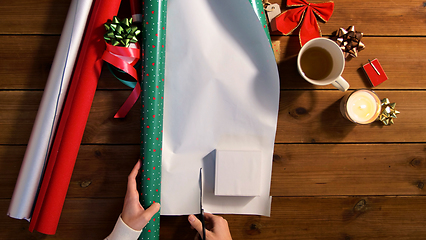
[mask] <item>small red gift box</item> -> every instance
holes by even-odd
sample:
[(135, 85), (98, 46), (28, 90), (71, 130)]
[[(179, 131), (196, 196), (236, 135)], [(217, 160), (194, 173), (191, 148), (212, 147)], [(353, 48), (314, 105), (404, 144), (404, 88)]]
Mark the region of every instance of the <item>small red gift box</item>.
[(374, 61), (370, 61), (364, 65), (363, 64), (363, 68), (368, 77), (370, 81), (374, 87), (380, 84), (388, 79), (388, 78), (382, 67), (377, 59), (372, 60)]

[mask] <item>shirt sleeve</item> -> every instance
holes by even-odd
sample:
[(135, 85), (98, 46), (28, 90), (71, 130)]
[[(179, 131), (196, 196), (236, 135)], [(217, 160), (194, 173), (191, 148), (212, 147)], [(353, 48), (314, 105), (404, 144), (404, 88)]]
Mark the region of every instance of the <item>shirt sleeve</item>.
[(139, 236), (141, 234), (142, 230), (138, 231), (133, 229), (126, 224), (122, 219), (120, 214), (120, 216), (117, 221), (113, 230), (111, 233), (105, 240), (136, 240)]

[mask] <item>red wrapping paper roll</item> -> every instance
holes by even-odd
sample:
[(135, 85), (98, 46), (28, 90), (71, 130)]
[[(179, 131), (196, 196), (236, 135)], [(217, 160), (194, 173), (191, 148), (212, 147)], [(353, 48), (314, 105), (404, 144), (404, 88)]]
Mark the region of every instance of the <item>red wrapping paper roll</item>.
[(109, 19), (117, 15), (121, 0), (95, 0), (88, 23), (80, 53), (78, 57), (76, 66), (67, 98), (64, 107), (54, 142), (53, 143), (51, 153), (34, 210), (30, 225), (30, 231), (36, 230), (45, 234), (55, 234), (65, 199), (85, 127), (93, 100), (100, 75), (102, 67), (102, 55), (105, 50), (105, 43), (103, 37), (105, 31), (103, 25)]

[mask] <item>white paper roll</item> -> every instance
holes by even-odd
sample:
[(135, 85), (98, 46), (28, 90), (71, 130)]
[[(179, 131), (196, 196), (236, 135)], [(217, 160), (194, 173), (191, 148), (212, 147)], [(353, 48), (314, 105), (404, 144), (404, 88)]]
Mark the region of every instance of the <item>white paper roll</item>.
[(30, 220), (34, 203), (39, 187), (45, 164), (47, 160), (50, 148), (65, 98), (82, 38), (85, 29), (86, 23), (92, 4), (92, 0), (73, 0), (71, 3), (49, 75), (44, 91), (29, 141), (21, 167), (8, 212), (8, 215), (13, 218)]

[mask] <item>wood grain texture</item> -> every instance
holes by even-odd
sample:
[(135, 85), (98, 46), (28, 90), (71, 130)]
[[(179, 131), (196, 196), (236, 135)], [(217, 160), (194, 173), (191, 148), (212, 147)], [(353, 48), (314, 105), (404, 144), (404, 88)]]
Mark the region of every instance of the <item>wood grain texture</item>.
[[(364, 0), (334, 0), (335, 6), (334, 11), (329, 21), (325, 23), (319, 19), (318, 22), (323, 35), (330, 35), (341, 27), (346, 28), (352, 25), (356, 26), (357, 30), (362, 32), (367, 36), (413, 36), (426, 35), (426, 14), (426, 9), (423, 1), (419, 0), (396, 1), (382, 0), (376, 0), (372, 1)], [(271, 3), (279, 3), (283, 11), (287, 9), (285, 0), (270, 0)], [(311, 0), (310, 3), (317, 3), (328, 2), (322, 0)]]
[[(0, 40), (4, 45), (9, 47), (0, 48), (0, 59), (2, 59), (2, 66), (0, 69), (0, 78), (5, 80), (0, 81), (0, 89), (43, 90), (46, 84), (59, 40), (59, 36), (37, 36), (31, 35), (27, 36), (17, 35), (8, 35), (0, 36)], [(104, 64), (104, 67), (99, 81), (98, 88), (103, 89), (130, 89), (115, 79)]]
[(271, 196), (317, 196), (389, 195), (393, 196), (410, 195), (426, 195), (424, 184), (426, 180), (426, 144), (277, 144), (275, 147), (271, 191)]
[[(390, 126), (383, 126), (379, 121), (369, 125), (356, 125), (343, 118), (339, 110), (340, 98), (345, 94), (338, 91), (317, 91), (281, 91), (280, 106), (276, 139), (276, 143), (288, 143), (367, 142), (371, 143), (384, 142), (424, 142), (426, 138), (426, 122), (420, 113), (425, 111), (426, 107), (423, 103), (426, 99), (426, 95), (421, 91), (376, 91), (381, 98), (387, 97), (393, 102), (397, 103), (396, 107), (401, 113), (395, 121), (397, 124)], [(134, 107), (125, 119), (117, 119), (111, 118), (131, 91), (97, 91), (93, 103), (83, 138), (83, 144), (93, 143), (100, 144), (139, 144), (139, 103)], [(30, 92), (22, 91), (0, 91), (0, 108), (1, 126), (0, 144), (26, 144), (29, 138), (42, 94), (41, 91)]]
[(280, 107), (276, 140), (277, 143), (325, 143), (329, 142), (340, 143), (369, 143), (412, 142), (424, 142), (426, 139), (424, 116), (418, 112), (423, 112), (426, 108), (422, 102), (426, 100), (426, 96), (423, 91), (377, 91), (378, 97), (383, 98), (388, 97), (392, 102), (397, 102), (396, 107), (401, 113), (395, 121), (396, 124), (389, 126), (385, 126), (378, 121), (368, 125), (358, 125), (351, 122), (344, 118), (340, 112), (340, 102), (341, 98), (345, 93), (336, 90), (330, 91), (321, 91), (281, 91)]
[[(232, 215), (223, 216), (228, 220), (233, 239), (269, 239), (273, 240), (286, 239), (319, 239), (323, 240), (336, 239), (373, 239), (396, 239), (409, 240), (416, 239), (423, 239), (426, 232), (424, 226), (426, 211), (426, 197), (373, 197), (339, 197), (333, 198), (313, 197), (281, 197), (273, 198), (271, 217)], [(89, 199), (67, 198), (65, 203), (57, 233), (53, 237), (27, 231), (28, 222), (13, 220), (4, 215), (0, 215), (0, 225), (9, 231), (0, 231), (0, 239), (102, 239), (110, 233), (119, 214), (123, 202), (123, 198), (95, 199)], [(170, 217), (162, 216), (160, 239), (194, 239), (195, 231), (190, 228), (186, 216), (178, 217)], [(0, 211), (5, 212), (8, 205), (8, 200), (0, 200)]]
[[(275, 197), (284, 196), (328, 196), (379, 195), (399, 196), (426, 195), (426, 190), (424, 186), (426, 179), (426, 144), (280, 144), (275, 145), (271, 191), (271, 195)], [(79, 152), (67, 196), (71, 198), (119, 198), (125, 195), (127, 176), (139, 157), (139, 145), (82, 145)], [(0, 158), (7, 161), (0, 161), (0, 199), (11, 198), (13, 190), (25, 150), (25, 146), (0, 146)]]
[[(127, 91), (97, 91), (95, 95), (83, 138), (83, 143), (96, 143), (135, 144), (139, 143), (139, 101), (124, 119), (114, 119), (113, 116), (132, 91)], [(0, 128), (1, 133), (0, 137), (0, 144), (27, 144), (42, 95), (43, 91), (0, 91), (0, 117), (1, 121)]]
[(51, 0), (22, 0), (20, 1), (2, 1), (0, 8), (0, 25), (3, 26), (0, 32), (2, 34), (60, 34), (62, 30), (71, 0), (63, 0), (59, 1)]
[[(383, 37), (366, 37), (362, 38), (367, 47), (359, 53), (359, 57), (347, 60), (343, 76), (350, 84), (352, 89), (372, 87), (361, 67), (371, 59), (378, 58), (389, 79), (375, 88), (380, 90), (391, 89), (426, 89), (425, 85), (420, 83), (426, 82), (426, 77), (423, 72), (426, 67), (426, 61), (423, 55), (426, 44), (426, 39), (419, 37), (388, 37), (385, 42)], [(0, 71), (0, 78), (5, 80), (0, 82), (0, 89), (44, 90), (59, 38), (55, 36), (21, 36), (0, 36), (0, 40), (9, 48), (0, 48), (0, 58), (4, 60)], [(297, 36), (285, 37), (274, 36), (272, 41), (277, 47), (276, 52), (277, 62), (280, 73), (281, 89), (334, 89), (332, 85), (322, 86), (314, 86), (305, 81), (299, 74), (296, 67), (296, 57), (300, 47)], [(112, 76), (105, 65), (97, 89), (120, 89), (125, 90), (129, 88), (122, 84)]]
[[(365, 49), (359, 52), (359, 57), (347, 60), (343, 76), (351, 85), (350, 90), (372, 87), (360, 67), (370, 59), (378, 58), (389, 79), (374, 89), (380, 98), (388, 97), (401, 112), (393, 125), (388, 127), (375, 123), (366, 126), (353, 124), (342, 117), (339, 111), (339, 101), (344, 94), (330, 86), (314, 86), (304, 81), (297, 72), (295, 57), (300, 49), (297, 30), (289, 37), (275, 31), (272, 38), (280, 79), (281, 96), (272, 174), (271, 193), (273, 197), (271, 217), (226, 215), (234, 239), (272, 239), (323, 240), (386, 239), (409, 240), (425, 238), (426, 206), (425, 182), (426, 178), (426, 124), (424, 120), (426, 94), (425, 75), (426, 61), (423, 55), (426, 44), (426, 4), (419, 0), (396, 1), (384, 0), (335, 0), (335, 9), (329, 23), (318, 21), (323, 35), (328, 38), (338, 29), (353, 25), (364, 34)], [(9, 218), (6, 213), (38, 108), (71, 0), (20, 0), (16, 1), (3, 1), (0, 5), (0, 40), (3, 44), (0, 50), (0, 210), (1, 239), (102, 239), (110, 233), (122, 208), (128, 175), (139, 155), (139, 101), (124, 120), (111, 118), (130, 93), (130, 89), (115, 80), (104, 66), (87, 124), (66, 199), (57, 234), (52, 236), (28, 232), (28, 222)], [(161, 221), (161, 239), (194, 239), (195, 231), (190, 229), (186, 216), (174, 217), (162, 216)], [(285, 11), (285, 0), (270, 0), (271, 3), (279, 3)], [(312, 0), (314, 4), (326, 0)]]
[[(379, 0), (372, 1), (366, 0), (339, 0), (335, 1), (335, 10), (328, 23), (319, 22), (320, 28), (324, 35), (328, 35), (339, 28), (354, 25), (366, 35), (401, 36), (413, 36), (426, 35), (426, 25), (424, 24), (426, 20), (426, 9), (422, 1), (418, 0), (399, 1)], [(71, 0), (62, 1), (46, 0), (22, 0), (20, 1), (4, 1), (0, 9), (1, 18), (0, 22), (3, 27), (0, 34), (60, 34)], [(270, 3), (279, 3), (284, 11), (286, 1), (275, 0), (271, 0)], [(309, 1), (315, 3), (320, 3), (325, 1), (319, 0)]]
[[(347, 58), (345, 65), (345, 69), (342, 75), (350, 85), (350, 89), (371, 88), (372, 86), (362, 68), (364, 64), (368, 63), (368, 59), (378, 59), (388, 78), (388, 80), (374, 88), (377, 89), (419, 89), (424, 90), (426, 86), (422, 83), (426, 81), (426, 77), (423, 73), (426, 66), (426, 60), (423, 56), (423, 50), (426, 45), (426, 39), (421, 37), (385, 37), (371, 37), (367, 36), (362, 39), (363, 43), (367, 46), (364, 50), (360, 51), (357, 58)], [(281, 89), (335, 89), (332, 85), (320, 86), (313, 85), (304, 80), (297, 71), (297, 55), (300, 49), (297, 36), (273, 37), (273, 43), (279, 45), (275, 54), (279, 56), (278, 65), (280, 76)]]

